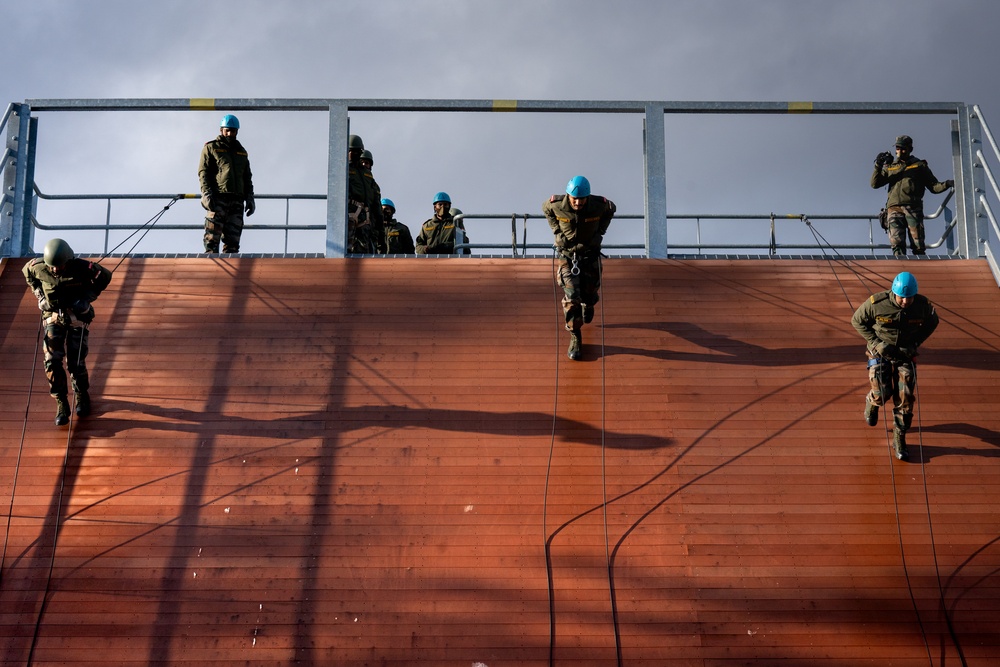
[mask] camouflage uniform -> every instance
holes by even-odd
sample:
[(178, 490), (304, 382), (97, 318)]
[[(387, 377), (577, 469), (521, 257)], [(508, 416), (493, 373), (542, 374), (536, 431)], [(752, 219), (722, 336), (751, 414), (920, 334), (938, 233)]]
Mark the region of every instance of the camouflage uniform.
[(234, 137), (220, 136), (206, 143), (202, 151), (198, 171), (202, 196), (202, 205), (206, 209), (204, 243), (205, 252), (218, 252), (221, 237), (224, 253), (238, 253), (244, 224), (244, 204), (253, 201), (252, 175), (248, 155), (241, 143)]
[[(592, 320), (595, 306), (599, 299), (599, 291), (601, 284), (601, 269), (599, 259), (603, 238), (608, 229), (616, 210), (615, 203), (597, 195), (588, 196), (581, 210), (575, 211), (570, 207), (568, 195), (553, 195), (541, 208), (555, 236), (555, 244), (560, 255), (557, 271), (557, 281), (564, 291), (563, 306), (566, 330), (578, 332), (584, 323)], [(574, 258), (578, 274), (573, 276)]]
[(415, 254), (415, 249), (414, 242), (409, 228), (404, 224), (391, 217), (384, 221), (386, 230), (385, 234), (386, 238), (386, 254)]
[(889, 190), (886, 204), (888, 234), (893, 253), (898, 256), (906, 255), (906, 236), (909, 229), (910, 243), (914, 255), (926, 254), (925, 235), (923, 220), (923, 196), (926, 189), (936, 194), (941, 193), (953, 185), (953, 181), (938, 182), (926, 161), (910, 156), (882, 166), (876, 165), (871, 178), (871, 186), (874, 190), (888, 184)]
[(359, 161), (349, 163), (348, 176), (348, 252), (358, 254), (385, 254), (385, 230), (381, 202), (381, 191), (370, 170), (362, 166)]
[(870, 389), (865, 401), (876, 406), (882, 406), (888, 397), (885, 393), (890, 392), (895, 406), (894, 411), (897, 424), (905, 422), (904, 430), (909, 427), (912, 418), (915, 389), (914, 360), (917, 348), (930, 336), (938, 325), (939, 319), (931, 302), (924, 295), (917, 294), (913, 297), (914, 301), (905, 309), (898, 305), (890, 290), (873, 294), (857, 309), (852, 319), (852, 325), (867, 342)]
[(95, 312), (91, 304), (111, 282), (112, 273), (102, 266), (79, 258), (70, 259), (55, 275), (40, 257), (29, 261), (22, 270), (28, 285), (33, 291), (40, 290), (45, 298), (42, 318), (45, 330), (43, 339), (44, 367), (52, 397), (66, 396), (68, 389), (63, 359), (73, 379), (73, 388), (78, 395), (89, 390), (89, 376), (85, 362), (88, 352), (88, 331), (86, 327), (94, 318)]
[(455, 254), (456, 229), (460, 228), (450, 214), (445, 214), (443, 218), (433, 217), (423, 223), (415, 242), (415, 254)]

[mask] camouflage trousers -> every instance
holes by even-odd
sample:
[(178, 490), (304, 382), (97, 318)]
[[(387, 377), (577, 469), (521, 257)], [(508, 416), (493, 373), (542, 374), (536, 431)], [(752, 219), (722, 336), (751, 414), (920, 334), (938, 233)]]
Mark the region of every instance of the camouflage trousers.
[(896, 361), (884, 359), (878, 360), (871, 358), (869, 368), (870, 391), (866, 397), (867, 401), (874, 405), (881, 406), (891, 397), (895, 406), (894, 413), (904, 415), (913, 413), (914, 401), (916, 389), (916, 380), (913, 361)]
[(902, 256), (906, 254), (907, 236), (910, 240), (910, 246), (914, 255), (926, 255), (925, 234), (922, 209), (918, 209), (912, 206), (892, 206), (887, 209), (887, 221), (889, 241), (895, 256)]
[(49, 385), (49, 391), (52, 396), (66, 395), (68, 391), (66, 370), (64, 368), (64, 361), (73, 380), (74, 391), (78, 393), (88, 391), (90, 386), (86, 360), (88, 352), (88, 329), (77, 322), (71, 325), (61, 321), (56, 315), (45, 321), (43, 344), (45, 374)]
[(348, 200), (348, 252), (355, 254), (377, 254), (379, 245), (375, 236), (375, 230), (372, 224), (368, 206), (356, 200)]
[(576, 275), (574, 275), (574, 264), (571, 257), (560, 256), (556, 272), (557, 282), (564, 292), (562, 302), (566, 330), (579, 331), (585, 322), (589, 322), (593, 318), (594, 308), (600, 298), (599, 292), (601, 285), (601, 267), (599, 255), (579, 258), (576, 264)]
[(213, 209), (206, 211), (205, 222), (204, 247), (207, 253), (219, 252), (220, 238), (222, 242), (222, 253), (237, 253), (240, 249), (240, 242), (244, 224), (244, 202), (242, 196), (220, 194), (213, 197)]

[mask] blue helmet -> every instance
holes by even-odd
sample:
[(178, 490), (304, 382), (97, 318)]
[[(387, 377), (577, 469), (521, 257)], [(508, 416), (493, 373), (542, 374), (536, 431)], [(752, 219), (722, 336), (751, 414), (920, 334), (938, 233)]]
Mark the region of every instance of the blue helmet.
[(906, 298), (915, 296), (918, 292), (918, 287), (916, 278), (910, 272), (901, 272), (895, 278), (892, 284), (891, 291), (895, 294), (900, 297)]
[(221, 120), (220, 127), (235, 129), (240, 129), (240, 124), (238, 118), (234, 115), (230, 114), (226, 114)]
[(566, 189), (566, 193), (572, 197), (577, 198), (589, 197), (591, 193), (591, 187), (587, 177), (577, 175), (573, 177), (568, 183)]
[(451, 203), (451, 197), (446, 192), (440, 191), (435, 195), (432, 203), (444, 202)]
[(394, 202), (390, 199), (386, 198), (381, 198), (380, 205), (384, 207), (391, 207), (395, 212), (396, 208)]

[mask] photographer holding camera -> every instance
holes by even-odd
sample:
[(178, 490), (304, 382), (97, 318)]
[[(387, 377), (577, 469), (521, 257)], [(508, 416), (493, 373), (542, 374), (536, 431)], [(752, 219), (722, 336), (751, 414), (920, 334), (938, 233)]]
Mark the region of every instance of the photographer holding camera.
[(923, 218), (923, 196), (926, 189), (938, 195), (954, 185), (953, 179), (939, 183), (925, 161), (912, 156), (913, 141), (908, 135), (898, 136), (895, 143), (895, 160), (889, 152), (879, 153), (876, 157), (870, 186), (874, 189), (889, 185), (883, 226), (887, 231), (894, 256), (906, 256), (907, 229), (910, 239), (910, 245), (914, 255), (924, 255), (926, 251)]

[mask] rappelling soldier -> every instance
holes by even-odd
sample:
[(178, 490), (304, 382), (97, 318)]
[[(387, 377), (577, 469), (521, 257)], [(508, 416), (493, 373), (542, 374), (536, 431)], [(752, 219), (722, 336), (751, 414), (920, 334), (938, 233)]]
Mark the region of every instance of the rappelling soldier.
[(238, 253), (244, 222), (243, 213), (250, 217), (255, 211), (255, 204), (251, 170), (247, 151), (237, 139), (240, 123), (236, 116), (227, 113), (221, 120), (219, 137), (203, 145), (198, 172), (202, 196), (201, 203), (207, 212), (205, 219), (204, 250), (209, 254), (218, 252), (221, 238), (223, 253)]
[(896, 257), (906, 256), (907, 230), (910, 240), (910, 246), (914, 255), (926, 255), (923, 204), (923, 198), (925, 190), (938, 194), (954, 186), (954, 180), (938, 181), (925, 161), (912, 156), (913, 142), (909, 136), (901, 135), (895, 141), (895, 160), (889, 152), (878, 153), (870, 183), (873, 190), (888, 185), (888, 193), (883, 224), (888, 233), (891, 248)]
[(893, 416), (894, 426), (893, 446), (896, 458), (907, 461), (908, 456), (905, 434), (912, 424), (916, 386), (915, 361), (918, 348), (933, 332), (938, 325), (939, 319), (931, 302), (919, 293), (916, 279), (911, 273), (903, 272), (895, 277), (890, 290), (874, 294), (859, 307), (852, 318), (852, 326), (867, 340), (867, 349), (870, 389), (866, 397), (864, 417), (868, 426), (875, 426), (878, 419), (878, 409), (887, 401), (887, 394), (892, 396), (894, 404)]
[(385, 252), (385, 233), (381, 202), (381, 192), (370, 168), (365, 166), (362, 160), (363, 153), (367, 153), (369, 164), (373, 163), (370, 152), (365, 150), (363, 141), (360, 136), (351, 134), (348, 140), (348, 235), (347, 245), (348, 252), (356, 254), (380, 254)]
[(55, 237), (46, 244), (42, 257), (30, 260), (23, 268), (23, 273), (30, 288), (37, 299), (44, 327), (44, 368), (50, 392), (58, 405), (54, 424), (61, 426), (68, 423), (69, 411), (67, 377), (64, 365), (68, 368), (76, 398), (75, 411), (80, 418), (91, 414), (90, 385), (86, 362), (88, 351), (88, 325), (94, 320), (95, 312), (91, 304), (109, 284), (112, 278), (111, 272), (99, 264), (75, 257), (73, 250), (66, 241)]
[(598, 302), (601, 279), (600, 255), (603, 239), (616, 211), (615, 203), (600, 196), (592, 195), (589, 180), (582, 176), (576, 176), (568, 182), (565, 195), (553, 195), (543, 205), (542, 210), (555, 236), (554, 245), (559, 256), (557, 280), (564, 292), (562, 303), (565, 316), (565, 326), (571, 336), (568, 353), (569, 359), (578, 360), (582, 357), (582, 326), (593, 321), (595, 307)]
[(385, 229), (385, 242), (386, 254), (415, 254), (414, 240), (408, 227), (394, 218), (396, 209), (392, 199), (382, 198), (381, 204)]

